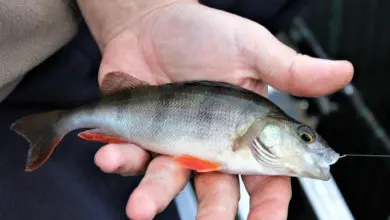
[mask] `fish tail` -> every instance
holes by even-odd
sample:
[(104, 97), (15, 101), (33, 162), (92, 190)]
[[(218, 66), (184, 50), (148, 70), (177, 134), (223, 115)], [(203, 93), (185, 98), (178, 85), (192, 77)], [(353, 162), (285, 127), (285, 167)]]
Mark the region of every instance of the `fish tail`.
[(12, 130), (25, 138), (30, 144), (27, 157), (25, 168), (26, 171), (32, 171), (38, 168), (43, 165), (53, 152), (56, 146), (61, 140), (65, 134), (65, 131), (61, 133), (58, 132), (57, 125), (64, 111), (53, 111), (46, 113), (36, 114), (29, 116), (24, 117), (18, 120), (11, 125), (11, 130)]

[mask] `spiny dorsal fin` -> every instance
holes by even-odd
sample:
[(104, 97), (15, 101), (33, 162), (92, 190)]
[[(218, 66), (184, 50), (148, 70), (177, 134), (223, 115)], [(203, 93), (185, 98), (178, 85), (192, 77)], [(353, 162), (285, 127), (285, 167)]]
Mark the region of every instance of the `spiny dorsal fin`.
[(145, 86), (150, 86), (150, 84), (144, 81), (138, 79), (130, 75), (123, 72), (111, 72), (107, 74), (103, 80), (101, 87), (101, 93), (104, 95), (110, 95), (121, 91), (128, 90), (129, 90), (136, 87)]

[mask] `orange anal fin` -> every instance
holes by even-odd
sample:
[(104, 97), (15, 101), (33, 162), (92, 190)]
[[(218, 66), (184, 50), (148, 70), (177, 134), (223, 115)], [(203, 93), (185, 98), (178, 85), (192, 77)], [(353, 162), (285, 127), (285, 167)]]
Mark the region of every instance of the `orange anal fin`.
[(221, 166), (217, 163), (200, 159), (199, 158), (188, 155), (183, 155), (185, 156), (176, 157), (173, 159), (177, 162), (182, 166), (188, 169), (194, 170), (198, 172), (206, 172), (217, 171), (221, 169)]
[(79, 133), (78, 135), (79, 137), (88, 141), (100, 142), (107, 143), (114, 143), (118, 144), (125, 143), (129, 143), (129, 141), (115, 135), (109, 134), (99, 129), (90, 129), (92, 130), (87, 130)]

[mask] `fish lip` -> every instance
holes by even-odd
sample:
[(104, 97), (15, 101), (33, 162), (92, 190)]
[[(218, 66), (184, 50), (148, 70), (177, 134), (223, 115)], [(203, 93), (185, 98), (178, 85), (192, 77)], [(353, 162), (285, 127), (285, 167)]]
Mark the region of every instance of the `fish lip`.
[(327, 161), (328, 163), (328, 165), (332, 165), (336, 163), (339, 159), (340, 158), (340, 154), (332, 150), (329, 154), (330, 154), (329, 160)]
[(331, 165), (335, 164), (339, 159), (340, 158), (340, 154), (331, 149), (327, 149), (325, 152), (326, 157), (317, 157), (317, 161), (313, 164), (309, 165), (307, 165), (303, 172), (301, 174), (302, 177), (326, 181), (329, 181), (331, 178), (331, 174), (330, 169)]
[(320, 175), (314, 176), (314, 179), (316, 179), (325, 181), (329, 181), (331, 177), (331, 176), (330, 172), (323, 173), (323, 171)]
[(309, 169), (304, 171), (300, 173), (300, 176), (303, 177), (319, 180), (325, 181), (329, 181), (331, 178), (330, 168), (326, 167), (320, 167), (317, 169)]
[(325, 148), (327, 149), (313, 150), (311, 151), (312, 155), (320, 166), (329, 166), (334, 164), (339, 160), (340, 156), (340, 154), (330, 148)]

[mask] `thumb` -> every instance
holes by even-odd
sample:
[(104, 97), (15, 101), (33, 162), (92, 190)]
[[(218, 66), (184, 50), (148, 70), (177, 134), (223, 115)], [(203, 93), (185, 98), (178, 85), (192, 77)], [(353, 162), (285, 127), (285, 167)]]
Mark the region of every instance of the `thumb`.
[(260, 78), (266, 83), (277, 89), (290, 93), (297, 96), (320, 96), (334, 92), (346, 86), (351, 80), (353, 76), (353, 67), (351, 63), (347, 61), (337, 61), (315, 58), (299, 54), (282, 43), (267, 30), (259, 25), (255, 34), (250, 37), (252, 41), (257, 43), (251, 43), (250, 48), (247, 49), (251, 55), (255, 63), (254, 65), (260, 74)]

